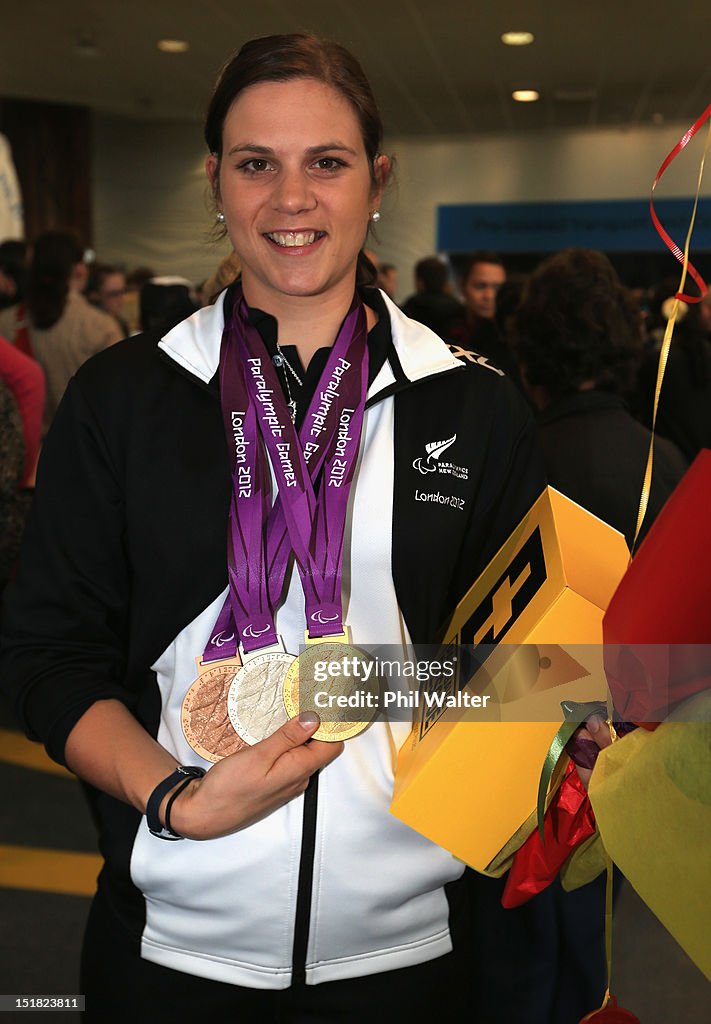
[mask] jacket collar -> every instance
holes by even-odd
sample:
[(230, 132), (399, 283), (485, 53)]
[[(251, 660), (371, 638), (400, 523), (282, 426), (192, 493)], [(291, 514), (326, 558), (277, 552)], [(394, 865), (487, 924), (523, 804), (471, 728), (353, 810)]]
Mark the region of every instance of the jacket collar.
[[(392, 366), (396, 364), (407, 382), (415, 382), (440, 373), (463, 367), (462, 363), (452, 354), (444, 342), (428, 328), (406, 317), (398, 307), (381, 291), (379, 296), (391, 323), (392, 343), (395, 359), (387, 359), (368, 389), (368, 401), (398, 381)], [(218, 369), (221, 342), (224, 324), (224, 303), (226, 291), (223, 291), (212, 306), (204, 307), (176, 326), (160, 340), (159, 348), (185, 370), (206, 384), (212, 380)]]

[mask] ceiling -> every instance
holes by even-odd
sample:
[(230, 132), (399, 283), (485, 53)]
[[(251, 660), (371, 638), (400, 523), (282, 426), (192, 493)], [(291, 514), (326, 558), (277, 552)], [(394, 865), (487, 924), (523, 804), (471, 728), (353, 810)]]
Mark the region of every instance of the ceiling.
[[(308, 29), (344, 42), (358, 56), (373, 84), (389, 136), (419, 136), (489, 132), (520, 132), (602, 126), (630, 127), (679, 121), (692, 123), (711, 101), (711, 3), (707, 0), (685, 0), (660, 4), (652, 0), (518, 0), (482, 4), (464, 0), (255, 0), (201, 0), (190, 4), (169, 0), (19, 0), (4, 5), (0, 43), (0, 97), (28, 98), (87, 105), (98, 111), (143, 118), (200, 119), (221, 63), (251, 36)], [(502, 31), (528, 28), (537, 38), (531, 46), (511, 48), (499, 42)], [(181, 56), (157, 51), (156, 40), (168, 37), (188, 40), (190, 50)], [(512, 88), (534, 87), (542, 94), (538, 103), (518, 104), (511, 99)]]

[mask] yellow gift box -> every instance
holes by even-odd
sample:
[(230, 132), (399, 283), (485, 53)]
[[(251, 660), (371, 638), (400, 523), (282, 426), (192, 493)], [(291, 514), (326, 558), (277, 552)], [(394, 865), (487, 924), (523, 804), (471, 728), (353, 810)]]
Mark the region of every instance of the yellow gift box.
[(606, 699), (606, 684), (602, 660), (602, 617), (630, 559), (624, 536), (549, 486), (457, 606), (446, 631), (444, 646), (473, 645), (483, 663), (478, 671), (465, 671), (449, 685), (468, 694), (489, 695), (488, 706), (455, 713), (420, 701), (414, 728), (399, 753), (391, 810), (394, 815), (476, 869), (483, 872), (535, 810), (541, 768), (553, 738), (563, 720), (561, 700), (585, 701)]

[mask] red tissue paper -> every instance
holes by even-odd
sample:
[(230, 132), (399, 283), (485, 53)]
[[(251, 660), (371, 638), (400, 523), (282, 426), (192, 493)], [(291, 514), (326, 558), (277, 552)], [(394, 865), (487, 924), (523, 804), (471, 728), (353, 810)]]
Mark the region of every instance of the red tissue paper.
[(550, 803), (544, 819), (545, 843), (537, 828), (516, 852), (509, 871), (501, 902), (506, 909), (521, 905), (548, 886), (554, 879), (572, 851), (595, 832), (595, 820), (586, 791), (571, 760), (559, 788)]
[(701, 451), (658, 516), (612, 598), (603, 621), (605, 668), (614, 705), (620, 717), (652, 729), (682, 702), (711, 687), (711, 450)]

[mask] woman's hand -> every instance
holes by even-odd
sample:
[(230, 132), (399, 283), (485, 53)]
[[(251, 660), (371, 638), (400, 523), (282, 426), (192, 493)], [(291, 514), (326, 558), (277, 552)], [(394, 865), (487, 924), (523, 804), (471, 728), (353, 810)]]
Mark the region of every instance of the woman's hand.
[[(214, 838), (231, 833), (252, 824), (305, 791), (311, 775), (335, 759), (343, 750), (343, 743), (307, 742), (320, 725), (317, 715), (306, 712), (290, 720), (272, 735), (251, 747), (243, 749), (219, 761), (203, 778), (195, 780), (177, 797), (171, 809), (171, 827), (180, 835), (190, 839), (199, 840)], [(161, 821), (167, 800), (167, 796), (161, 808)]]
[[(600, 750), (612, 744), (612, 739), (609, 726), (602, 716), (595, 714), (590, 717), (585, 724), (576, 732), (576, 736), (595, 744)], [(593, 768), (585, 768), (576, 763), (576, 770), (587, 791)]]
[[(225, 758), (212, 767), (203, 778), (194, 780), (176, 798), (171, 809), (171, 827), (180, 835), (194, 839), (217, 838), (249, 825), (305, 791), (311, 775), (335, 759), (343, 750), (343, 743), (308, 742), (320, 724), (316, 713), (304, 712), (297, 718), (293, 718), (267, 739)], [(93, 786), (132, 805), (143, 813), (154, 787), (176, 769), (176, 758), (153, 739), (123, 703), (112, 699), (95, 702), (81, 717), (69, 735), (66, 746), (66, 763), (73, 772)], [(163, 798), (158, 818), (164, 823), (165, 808), (172, 791)]]

